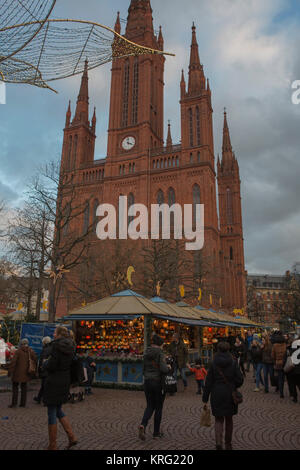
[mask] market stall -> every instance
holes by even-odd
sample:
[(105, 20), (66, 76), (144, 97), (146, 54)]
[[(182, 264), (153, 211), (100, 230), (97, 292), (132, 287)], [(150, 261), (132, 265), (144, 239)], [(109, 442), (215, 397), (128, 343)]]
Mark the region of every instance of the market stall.
[(164, 339), (167, 345), (171, 340), (175, 331), (180, 332), (189, 351), (189, 360), (193, 361), (199, 354), (200, 341), (199, 334), (199, 327), (211, 325), (210, 323), (202, 320), (197, 312), (188, 312), (175, 305), (157, 297), (150, 300), (130, 290), (126, 290), (83, 307), (72, 311), (64, 320), (72, 320), (75, 334), (77, 347), (77, 352), (92, 355), (96, 363), (95, 381), (102, 384), (137, 385), (143, 385), (143, 353), (150, 341), (152, 331), (158, 332)]

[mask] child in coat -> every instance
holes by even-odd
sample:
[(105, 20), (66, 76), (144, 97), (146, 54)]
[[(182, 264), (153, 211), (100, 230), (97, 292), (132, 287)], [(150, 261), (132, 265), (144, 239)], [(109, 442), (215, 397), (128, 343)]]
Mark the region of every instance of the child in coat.
[(202, 365), (201, 360), (197, 359), (199, 360), (196, 360), (195, 367), (191, 367), (190, 363), (189, 365), (188, 363), (187, 366), (190, 370), (191, 372), (195, 374), (195, 379), (197, 383), (198, 389), (197, 394), (201, 394), (204, 387), (204, 382), (207, 375), (207, 371), (206, 370)]

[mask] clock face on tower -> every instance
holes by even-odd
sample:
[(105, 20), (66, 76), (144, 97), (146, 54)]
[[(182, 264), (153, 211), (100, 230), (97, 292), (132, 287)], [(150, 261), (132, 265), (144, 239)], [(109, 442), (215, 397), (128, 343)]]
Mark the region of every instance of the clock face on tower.
[(132, 136), (128, 136), (123, 139), (122, 144), (123, 149), (129, 151), (127, 150), (131, 150), (135, 145), (136, 141), (134, 137)]

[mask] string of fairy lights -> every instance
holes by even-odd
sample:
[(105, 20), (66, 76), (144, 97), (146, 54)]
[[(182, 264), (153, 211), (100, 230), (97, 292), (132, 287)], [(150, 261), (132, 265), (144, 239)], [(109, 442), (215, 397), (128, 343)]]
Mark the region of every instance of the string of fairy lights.
[(67, 19), (48, 19), (56, 1), (50, 1), (26, 0), (22, 1), (8, 0), (0, 0), (0, 63), (1, 79), (8, 83), (26, 83), (40, 87), (51, 88), (47, 83), (55, 80), (67, 78), (82, 73), (87, 60), (89, 70), (93, 69), (119, 58), (148, 54), (175, 55), (163, 51), (154, 49), (134, 43), (107, 26), (90, 21)]

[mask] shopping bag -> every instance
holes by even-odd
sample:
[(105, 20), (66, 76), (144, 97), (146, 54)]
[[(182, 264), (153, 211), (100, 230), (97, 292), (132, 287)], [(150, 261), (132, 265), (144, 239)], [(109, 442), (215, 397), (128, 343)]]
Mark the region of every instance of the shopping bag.
[(211, 425), (211, 414), (210, 409), (208, 406), (204, 406), (202, 412), (200, 419), (200, 425), (206, 427), (210, 427)]
[(284, 370), (285, 374), (287, 374), (293, 371), (295, 367), (295, 366), (292, 361), (292, 357), (290, 356), (288, 357), (283, 370)]

